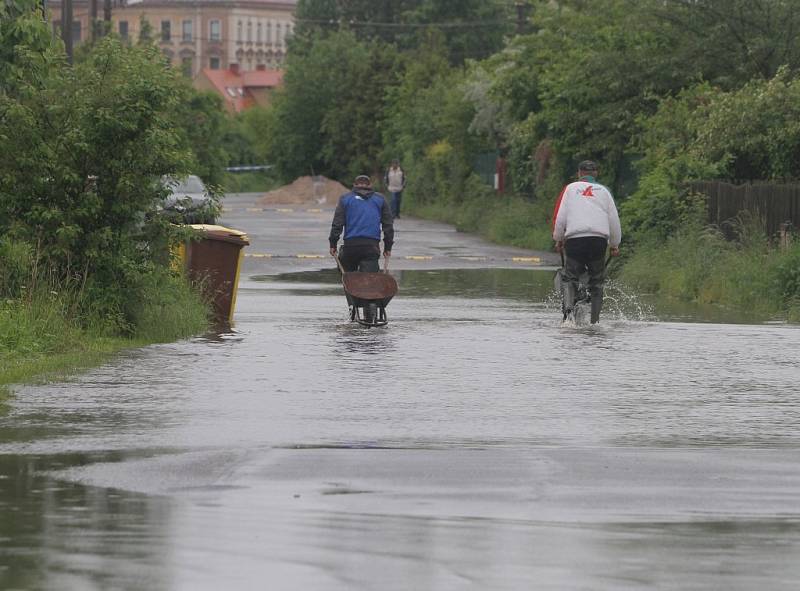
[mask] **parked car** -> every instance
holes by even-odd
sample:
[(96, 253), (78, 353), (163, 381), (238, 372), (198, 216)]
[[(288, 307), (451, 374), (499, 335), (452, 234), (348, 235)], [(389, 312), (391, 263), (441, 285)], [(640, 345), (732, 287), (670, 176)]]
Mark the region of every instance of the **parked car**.
[(193, 174), (181, 179), (177, 179), (170, 177), (163, 177), (161, 183), (170, 190), (161, 207), (164, 213), (172, 220), (178, 223), (193, 224), (215, 224), (219, 205), (199, 177)]

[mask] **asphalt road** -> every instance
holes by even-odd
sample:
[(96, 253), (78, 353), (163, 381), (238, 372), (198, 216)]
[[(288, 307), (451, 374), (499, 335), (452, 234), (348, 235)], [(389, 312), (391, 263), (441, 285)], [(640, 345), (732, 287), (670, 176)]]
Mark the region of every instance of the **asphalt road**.
[(797, 392), (798, 327), (778, 324), (726, 324), (699, 317), (667, 322), (612, 307), (595, 328), (563, 327), (552, 289), (554, 255), (495, 246), (441, 224), (401, 218), (391, 266), (401, 285), (386, 328), (368, 329), (349, 322), (339, 278), (326, 251), (331, 209), (257, 207), (253, 196), (229, 196), (221, 222), (249, 234), (233, 330), (132, 351), (69, 381), (20, 387), (0, 420), (0, 589), (115, 589), (328, 591), (457, 590), (794, 590), (800, 588), (800, 402)]

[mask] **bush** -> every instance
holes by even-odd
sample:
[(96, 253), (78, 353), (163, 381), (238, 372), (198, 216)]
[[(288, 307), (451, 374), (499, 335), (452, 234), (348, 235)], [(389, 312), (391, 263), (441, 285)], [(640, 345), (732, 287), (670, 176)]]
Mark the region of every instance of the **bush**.
[(32, 247), (24, 242), (14, 241), (8, 237), (2, 237), (0, 241), (0, 297), (18, 297), (29, 282), (32, 273), (34, 256)]
[(800, 242), (795, 241), (789, 250), (782, 255), (774, 267), (774, 274), (775, 288), (791, 307), (800, 305)]
[(781, 316), (794, 321), (800, 320), (800, 245), (795, 245), (785, 253), (771, 248), (767, 239), (756, 227), (752, 220), (741, 218), (734, 224), (738, 241), (727, 241), (718, 230), (694, 225), (681, 229), (663, 243), (655, 239), (638, 243), (622, 270), (621, 280), (643, 292), (701, 303), (722, 305), (761, 318)]

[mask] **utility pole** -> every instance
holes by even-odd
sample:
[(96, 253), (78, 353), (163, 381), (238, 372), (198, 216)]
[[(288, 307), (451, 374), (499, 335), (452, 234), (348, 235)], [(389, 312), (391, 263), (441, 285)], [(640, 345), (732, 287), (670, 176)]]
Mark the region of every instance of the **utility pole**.
[(73, 0), (62, 0), (62, 40), (64, 41), (67, 58), (69, 63), (72, 63), (73, 59)]
[(517, 16), (516, 29), (517, 34), (525, 34), (528, 30), (528, 15), (530, 8), (530, 6), (527, 1), (522, 0), (515, 2)]
[(106, 23), (106, 31), (110, 30), (110, 25), (112, 9), (112, 0), (104, 0), (104, 20)]
[(98, 35), (98, 24), (97, 20), (98, 12), (98, 0), (90, 0), (89, 14), (89, 18), (91, 39), (93, 43), (97, 41)]

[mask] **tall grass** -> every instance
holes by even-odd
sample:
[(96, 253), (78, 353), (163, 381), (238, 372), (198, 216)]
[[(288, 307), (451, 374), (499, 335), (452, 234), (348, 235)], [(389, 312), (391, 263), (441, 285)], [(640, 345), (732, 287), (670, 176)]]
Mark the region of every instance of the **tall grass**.
[(679, 231), (664, 242), (651, 241), (638, 244), (633, 254), (627, 257), (620, 276), (623, 281), (643, 292), (705, 304), (715, 304), (737, 310), (758, 318), (784, 318), (795, 321), (800, 319), (800, 241), (796, 241), (788, 250), (775, 249), (766, 237), (751, 220), (741, 218), (731, 223), (736, 240), (727, 240), (718, 229), (690, 225)]
[(524, 248), (540, 250), (550, 250), (553, 244), (549, 222), (552, 205), (537, 201), (532, 202), (513, 196), (496, 195), (492, 190), (466, 196), (458, 203), (445, 200), (439, 200), (429, 203), (419, 203), (411, 197), (408, 201), (408, 211), (416, 216), (454, 224), (459, 231), (476, 233), (493, 242)]
[(55, 279), (39, 267), (29, 248), (3, 240), (0, 244), (0, 288), (0, 398), (6, 385), (43, 377), (61, 375), (97, 363), (112, 353), (129, 347), (178, 339), (202, 332), (209, 327), (210, 307), (183, 277), (158, 266), (139, 276), (137, 282), (124, 291), (124, 312), (110, 313), (108, 302), (97, 302), (97, 294), (85, 289), (82, 282)]

